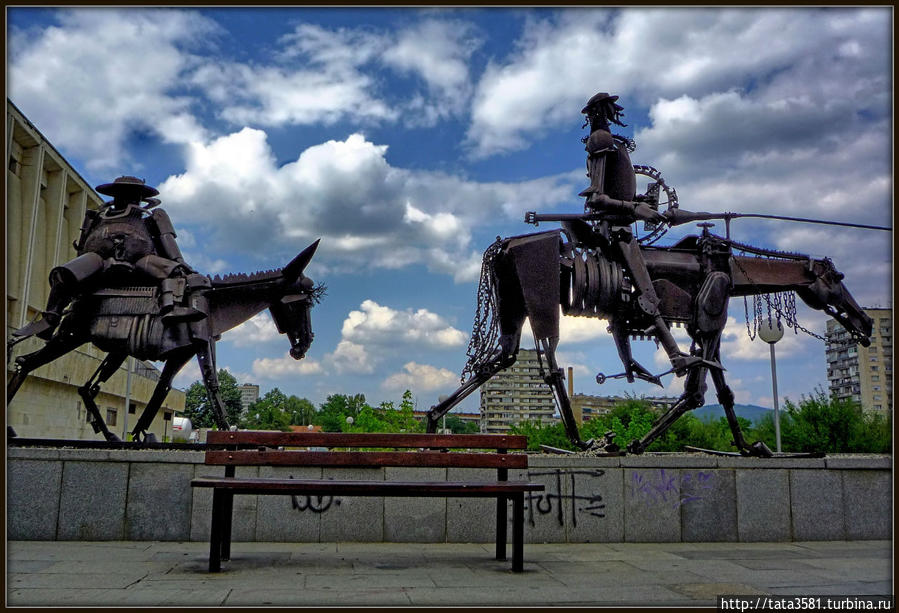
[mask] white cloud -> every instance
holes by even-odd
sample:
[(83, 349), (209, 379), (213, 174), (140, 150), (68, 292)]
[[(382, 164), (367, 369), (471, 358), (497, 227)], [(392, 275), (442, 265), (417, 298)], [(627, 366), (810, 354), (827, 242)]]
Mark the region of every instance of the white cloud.
[(276, 326), (270, 315), (267, 311), (263, 311), (236, 327), (226, 333), (222, 337), (222, 342), (231, 342), (236, 347), (250, 347), (262, 343), (266, 343), (281, 337)]
[(93, 8), (60, 12), (60, 26), (47, 28), (34, 38), (31, 33), (16, 32), (15, 56), (10, 60), (8, 78), (10, 99), (62, 150), (76, 153), (91, 169), (104, 170), (141, 164), (131, 158), (124, 145), (127, 138), (134, 133), (151, 133), (167, 142), (181, 143), (204, 138), (205, 132), (192, 113), (189, 99), (172, 92), (196, 58), (189, 52), (221, 31), (214, 22), (192, 11), (176, 10), (126, 10)]
[(190, 144), (185, 172), (165, 179), (158, 187), (171, 215), (181, 223), (201, 225), (207, 234), (209, 252), (256, 252), (261, 241), (267, 243), (270, 252), (294, 250), (319, 237), (323, 238), (316, 262), (327, 261), (337, 269), (396, 268), (424, 262), (432, 271), (451, 274), (457, 282), (477, 279), (481, 254), (469, 246), (472, 228), (506, 215), (520, 220), (523, 209), (552, 209), (575, 189), (571, 173), (520, 183), (480, 183), (433, 171), (413, 171), (392, 167), (386, 160), (387, 147), (370, 142), (362, 134), (352, 134), (343, 141), (330, 141), (304, 149), (295, 161), (279, 166), (263, 132), (247, 128), (207, 143)]
[(395, 373), (387, 377), (381, 386), (386, 390), (401, 390), (408, 389), (414, 392), (434, 391), (439, 389), (455, 387), (459, 381), (456, 374), (444, 368), (440, 368), (425, 364), (421, 364), (414, 362), (409, 362), (403, 365), (403, 372)]
[(307, 359), (295, 360), (286, 353), (282, 358), (259, 358), (254, 360), (252, 364), (252, 373), (257, 379), (266, 380), (277, 380), (286, 377), (324, 374), (324, 370), (320, 362)]
[(401, 344), (442, 349), (446, 349), (464, 346), (467, 339), (466, 334), (448, 324), (442, 317), (425, 309), (407, 309), (400, 311), (379, 304), (371, 300), (365, 300), (360, 306), (360, 310), (354, 310), (349, 313), (342, 326), (342, 338), (354, 343), (383, 346), (393, 346)]
[(326, 355), (326, 360), (332, 364), (338, 374), (352, 373), (357, 374), (370, 374), (374, 372), (374, 368), (377, 361), (377, 357), (369, 353), (364, 346), (344, 339), (339, 342), (334, 352)]

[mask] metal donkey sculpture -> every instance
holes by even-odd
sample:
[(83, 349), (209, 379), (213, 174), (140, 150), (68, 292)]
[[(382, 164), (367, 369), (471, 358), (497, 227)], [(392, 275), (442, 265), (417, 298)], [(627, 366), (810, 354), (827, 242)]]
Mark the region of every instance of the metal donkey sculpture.
[[(734, 214), (691, 213), (678, 208), (676, 194), (653, 168), (630, 165), (626, 138), (608, 136), (608, 119), (616, 123), (621, 109), (608, 94), (597, 94), (584, 109), (594, 130), (587, 142), (589, 187), (582, 195), (588, 197), (584, 214), (560, 215), (527, 214), (525, 222), (560, 221), (562, 229), (499, 239), (486, 250), (483, 261), (477, 311), (461, 387), (428, 412), (428, 432), (435, 432), (439, 418), (500, 371), (515, 363), (525, 318), (529, 319), (542, 365), (545, 359), (544, 379), (554, 394), (568, 439), (580, 450), (618, 452), (610, 433), (602, 440), (581, 441), (555, 353), (559, 338), (560, 314), (606, 319), (625, 370), (620, 375), (596, 375), (598, 384), (610, 378), (639, 379), (661, 385), (660, 377), (671, 373), (686, 377), (682, 395), (642, 439), (629, 442), (626, 450), (639, 455), (687, 411), (703, 406), (709, 374), (741, 455), (772, 456), (764, 442), (746, 443), (734, 412), (734, 395), (726, 383), (719, 351), (731, 296), (764, 296), (779, 318), (798, 331), (793, 291), (809, 306), (833, 316), (858, 342), (868, 346), (873, 323), (852, 297), (831, 261), (740, 244), (729, 238), (729, 220)], [(650, 338), (665, 347), (672, 369), (654, 376), (632, 358), (629, 338)], [(672, 225), (715, 218), (728, 220), (728, 237), (717, 236), (709, 231), (710, 224), (703, 222), (700, 236), (687, 236), (669, 248), (651, 246)], [(671, 325), (684, 325), (692, 343), (689, 353), (681, 352), (670, 330)], [(645, 195), (634, 193), (638, 173), (652, 178)], [(639, 239), (630, 227), (639, 218), (649, 232)]]
[[(220, 335), (268, 308), (279, 332), (288, 336), (292, 358), (303, 358), (313, 339), (310, 311), (324, 290), (303, 274), (320, 241), (312, 243), (283, 268), (250, 274), (234, 274), (211, 278), (193, 271), (177, 258), (188, 274), (162, 279), (147, 273), (147, 262), (163, 261), (157, 253), (145, 254), (149, 248), (129, 249), (129, 245), (140, 244), (147, 210), (159, 202), (143, 196), (156, 192), (131, 177), (120, 178), (106, 193), (115, 193), (116, 199), (136, 185), (145, 192), (125, 193), (124, 200), (143, 198), (150, 206), (107, 204), (88, 236), (99, 236), (101, 247), (94, 251), (79, 247), (79, 257), (53, 271), (64, 281), (66, 273), (78, 282), (71, 283), (71, 303), (54, 299), (54, 290), (65, 286), (51, 275), (51, 298), (44, 317), (14, 332), (7, 348), (8, 359), (14, 345), (34, 335), (47, 341), (44, 347), (15, 359), (15, 371), (7, 384), (7, 404), (11, 402), (30, 373), (89, 342), (108, 354), (91, 377), (78, 391), (91, 418), (92, 428), (110, 441), (120, 440), (106, 425), (95, 402), (102, 383), (108, 381), (130, 355), (140, 359), (165, 361), (154, 391), (130, 434), (135, 442), (155, 442), (154, 434), (147, 432), (177, 373), (196, 355), (216, 426), (226, 430), (229, 426), (219, 389), (214, 346)], [(79, 278), (78, 272), (87, 269), (85, 263), (98, 263), (88, 280)], [(114, 248), (108, 255), (101, 246), (105, 240)], [(104, 262), (98, 253), (109, 256)]]

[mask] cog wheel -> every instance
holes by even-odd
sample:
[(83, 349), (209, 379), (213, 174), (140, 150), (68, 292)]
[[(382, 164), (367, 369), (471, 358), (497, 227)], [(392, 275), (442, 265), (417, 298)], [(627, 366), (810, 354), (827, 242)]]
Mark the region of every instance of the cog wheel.
[[(661, 212), (678, 208), (678, 201), (676, 190), (667, 184), (658, 170), (651, 166), (639, 165), (634, 165), (634, 171), (637, 178), (638, 188), (646, 181), (645, 192), (636, 198), (647, 203), (654, 209)], [(635, 235), (641, 245), (647, 246), (652, 244), (662, 237), (669, 229), (667, 222), (657, 224), (644, 221), (642, 235), (635, 229)]]

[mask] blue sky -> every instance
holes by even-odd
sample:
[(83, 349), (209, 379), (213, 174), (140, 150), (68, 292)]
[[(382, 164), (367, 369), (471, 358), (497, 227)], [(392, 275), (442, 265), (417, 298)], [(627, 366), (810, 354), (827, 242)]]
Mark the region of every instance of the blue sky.
[[(522, 222), (524, 211), (578, 212), (584, 209), (578, 194), (586, 186), (581, 107), (598, 90), (616, 93), (625, 109), (623, 134), (637, 140), (633, 161), (659, 168), (686, 210), (755, 212), (892, 226), (891, 8), (863, 9), (398, 9), (371, 8), (64, 9), (8, 8), (7, 95), (93, 186), (130, 173), (159, 188), (189, 263), (210, 274), (280, 267), (317, 237), (323, 241), (307, 273), (328, 286), (328, 294), (312, 313), (316, 338), (305, 360), (294, 362), (266, 313), (223, 336), (217, 359), (239, 379), (321, 402), (331, 393), (364, 393), (369, 401), (398, 400), (408, 387), (423, 410), (457, 386), (474, 314), (481, 253), (496, 238), (535, 231)], [(733, 223), (734, 238), (766, 247), (831, 257), (861, 305), (892, 305), (891, 233), (744, 219)], [(683, 380), (666, 376), (666, 388), (614, 381), (598, 386), (594, 374), (620, 372), (620, 363), (604, 321), (565, 317), (559, 359), (575, 369), (575, 391), (592, 394), (678, 395)], [(739, 402), (772, 406), (768, 347), (747, 337), (743, 301), (733, 300), (721, 356)], [(777, 346), (780, 392), (794, 400), (827, 383), (823, 341), (790, 331)], [(635, 353), (651, 370), (667, 370), (663, 353), (650, 342), (636, 342)], [(826, 317), (800, 305), (800, 324), (822, 334)], [(175, 381), (184, 388), (199, 376), (193, 363)], [(661, 245), (696, 230), (688, 225), (668, 233)], [(476, 411), (476, 393), (460, 406)]]

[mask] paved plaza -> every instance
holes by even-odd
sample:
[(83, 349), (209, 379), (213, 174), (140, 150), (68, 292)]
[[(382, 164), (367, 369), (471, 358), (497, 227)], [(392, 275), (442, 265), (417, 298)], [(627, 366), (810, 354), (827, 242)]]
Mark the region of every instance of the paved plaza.
[(686, 543), (528, 544), (525, 548), (525, 573), (511, 573), (509, 563), (492, 559), (493, 544), (325, 543), (235, 543), (221, 574), (207, 574), (208, 544), (199, 542), (135, 542), (11, 541), (7, 543), (7, 606), (366, 606), (414, 606), (511, 605), (522, 606), (647, 605), (714, 606), (716, 595), (835, 595), (892, 595), (892, 542), (886, 541), (747, 543)]

